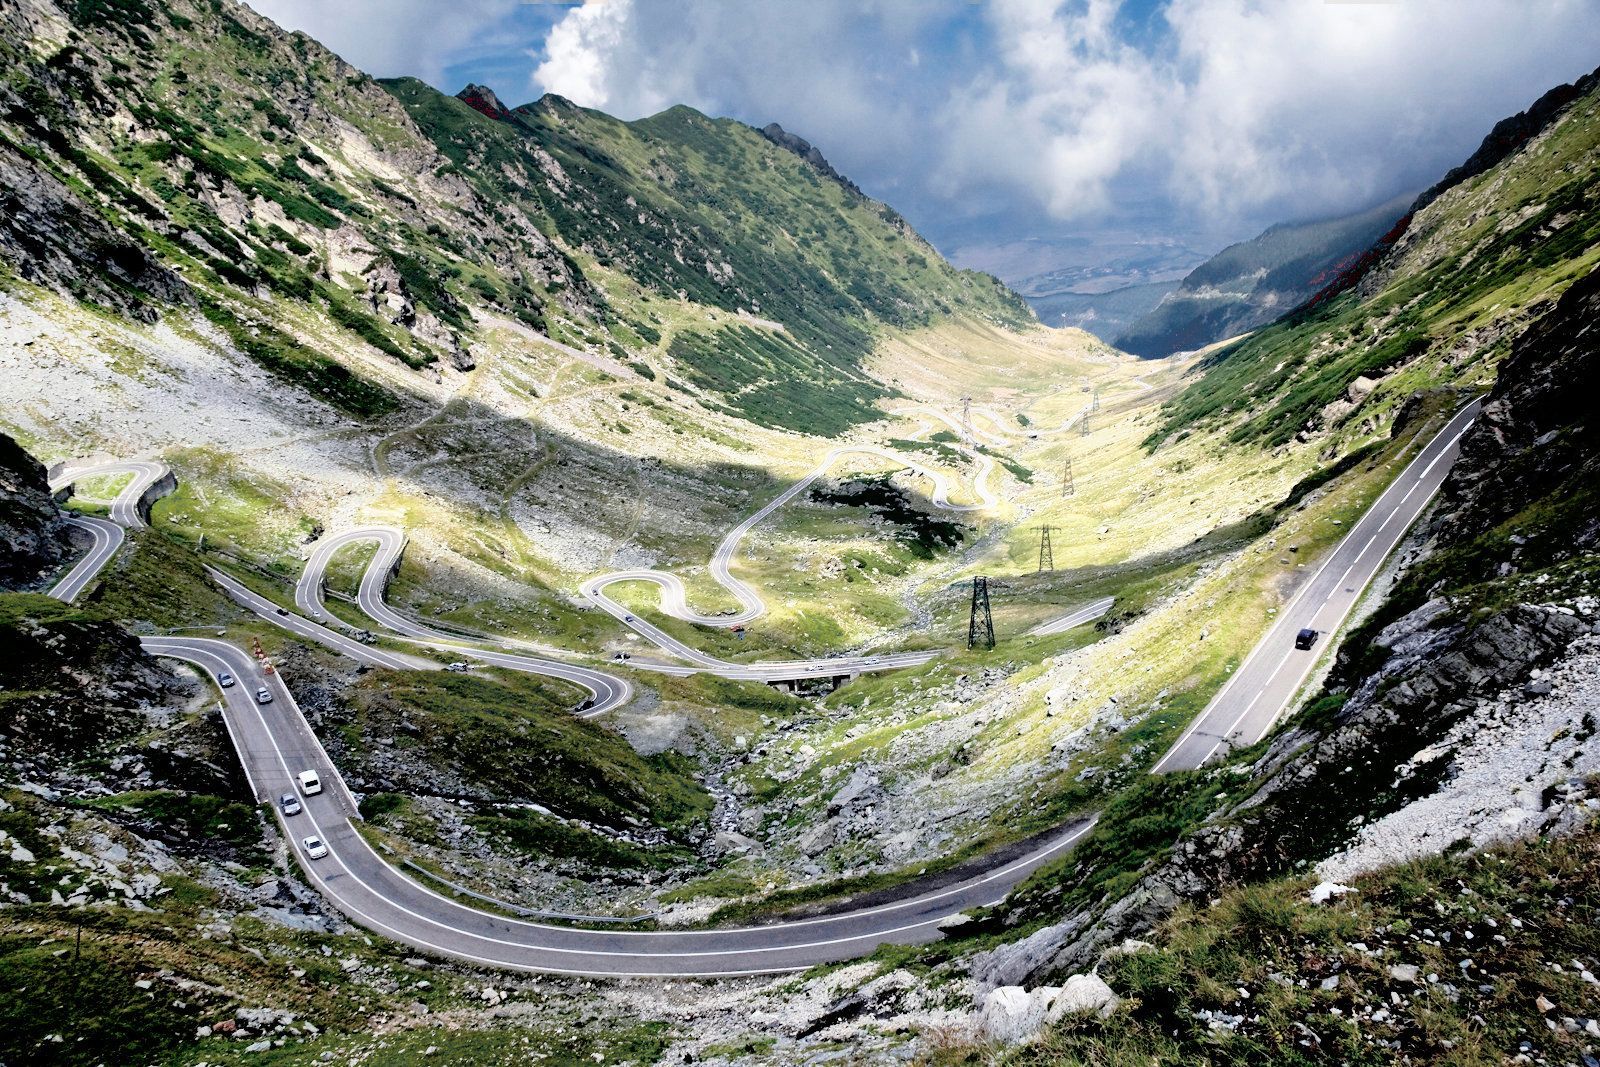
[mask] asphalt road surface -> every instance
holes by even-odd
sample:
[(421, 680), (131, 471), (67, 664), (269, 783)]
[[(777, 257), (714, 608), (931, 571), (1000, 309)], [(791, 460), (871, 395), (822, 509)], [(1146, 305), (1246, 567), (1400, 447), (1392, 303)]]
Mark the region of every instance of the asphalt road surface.
[(171, 473), (166, 464), (158, 461), (114, 461), (103, 463), (87, 463), (74, 466), (69, 464), (50, 484), (53, 493), (82, 478), (130, 474), (134, 476), (112, 502), (109, 510), (111, 521), (124, 528), (140, 528), (146, 525), (141, 514), (141, 502), (148, 489)]
[(258, 594), (233, 577), (208, 565), (205, 571), (231, 598), (264, 619), (282, 627), (302, 638), (314, 641), (369, 666), (389, 669), (410, 670), (438, 669), (441, 665), (434, 661), (373, 647), (317, 622), (282, 608), (267, 598)]
[[(622, 678), (586, 667), (522, 653), (485, 650), (459, 635), (427, 626), (392, 609), (384, 599), (387, 584), (405, 547), (405, 534), (394, 527), (372, 527), (347, 530), (316, 542), (296, 586), (296, 605), (308, 616), (324, 615), (323, 592), (328, 568), (336, 551), (348, 545), (372, 540), (379, 547), (362, 576), (357, 596), (358, 607), (381, 627), (441, 651), (500, 666), (569, 680), (591, 691), (593, 704), (584, 714), (598, 715), (631, 699), (631, 684)], [(844, 656), (782, 662), (741, 664), (703, 654), (647, 622), (637, 619), (627, 624), (687, 661), (683, 664), (664, 664), (630, 659), (629, 666), (680, 677), (702, 671), (733, 679), (773, 682), (839, 676), (926, 663), (938, 653), (929, 650), (874, 656)], [(629, 613), (608, 598), (601, 598), (620, 619)], [(285, 616), (263, 613), (271, 621), (285, 623)]]
[[(308, 878), (337, 909), (362, 926), (424, 951), (494, 967), (593, 976), (727, 976), (787, 971), (862, 956), (883, 943), (921, 943), (939, 938), (939, 923), (968, 909), (996, 902), (1028, 874), (1063, 855), (1094, 826), (1092, 819), (1077, 823), (1025, 855), (987, 872), (919, 893), (909, 886), (906, 899), (826, 916), (753, 927), (675, 931), (589, 929), (508, 918), (481, 911), (438, 894), (401, 873), (369, 845), (356, 828), (354, 800), (280, 677), (263, 674), (250, 654), (222, 640), (164, 637), (142, 639), (146, 652), (188, 661), (215, 680), (225, 670), (238, 681), (222, 692), (225, 721), (257, 799), (273, 804), (286, 838)], [(325, 786), (321, 795), (302, 796), (294, 778), (303, 770), (315, 770)], [(286, 792), (300, 796), (305, 809), (300, 815), (283, 817), (277, 799)], [(313, 834), (328, 844), (329, 856), (309, 860), (303, 839)], [(253, 697), (258, 688), (268, 688), (274, 700), (262, 706)]]
[[(632, 699), (632, 685), (624, 679), (591, 668), (538, 657), (479, 649), (463, 641), (462, 637), (427, 626), (392, 610), (383, 599), (388, 580), (397, 566), (405, 545), (404, 533), (392, 527), (368, 527), (349, 531), (317, 541), (295, 588), (296, 605), (312, 617), (325, 616), (324, 594), (326, 571), (335, 552), (349, 544), (375, 540), (378, 549), (362, 576), (357, 599), (360, 609), (382, 627), (426, 646), (468, 659), (569, 681), (591, 693), (580, 714), (586, 717), (597, 716)], [(285, 617), (275, 612), (267, 618), (281, 623)]]
[(107, 520), (86, 516), (69, 516), (65, 519), (70, 525), (89, 532), (93, 539), (91, 550), (49, 591), (48, 596), (70, 603), (76, 598), (115, 554), (123, 542), (124, 534), (121, 526)]
[(979, 464), (979, 472), (973, 482), (977, 503), (955, 504), (950, 502), (951, 484), (944, 474), (892, 450), (864, 445), (831, 449), (816, 468), (729, 531), (718, 544), (708, 565), (712, 577), (741, 604), (738, 612), (707, 616), (690, 609), (684, 585), (674, 574), (649, 568), (614, 572), (586, 581), (581, 588), (583, 594), (610, 613), (668, 651), (683, 656), (686, 647), (668, 637), (663, 645), (660, 629), (637, 626), (627, 618), (631, 613), (604, 594), (605, 587), (619, 582), (638, 581), (655, 583), (662, 590), (661, 610), (674, 617), (697, 624), (730, 627), (747, 623), (765, 614), (765, 603), (755, 590), (731, 573), (730, 566), (742, 540), (761, 522), (811, 486), (845, 454), (869, 454), (896, 463), (932, 484), (930, 499), (938, 508), (959, 512), (974, 512), (994, 507), (998, 502), (986, 485), (994, 460), (980, 453), (969, 453)]
[[(140, 642), (149, 653), (188, 661), (217, 684), (224, 720), (257, 800), (272, 804), (297, 862), (333, 906), (364, 927), (424, 951), (488, 966), (594, 976), (725, 976), (794, 970), (860, 956), (885, 943), (917, 943), (937, 939), (941, 922), (970, 908), (995, 903), (1031, 872), (1063, 855), (1095, 825), (1092, 817), (1064, 829), (1023, 855), (946, 885), (937, 880), (907, 885), (903, 899), (812, 918), (746, 928), (644, 931), (559, 926), (486, 913), (441, 895), (402, 874), (359, 834), (357, 803), (284, 682), (246, 652), (226, 641), (195, 637), (147, 637)], [(1304, 625), (1332, 633), (1442, 481), (1456, 453), (1458, 439), (1477, 411), (1476, 401), (1454, 417), (1384, 493), (1333, 551), (1203, 715), (1156, 768), (1200, 767), (1225, 743), (1251, 743), (1272, 728), (1318, 657), (1292, 650), (1292, 635)], [(279, 624), (376, 666), (420, 667), (425, 661), (363, 645), (319, 624), (326, 567), (336, 549), (359, 540), (377, 540), (378, 554), (362, 578), (358, 603), (372, 619), (417, 641), (484, 660), (562, 676), (564, 670), (611, 707), (628, 697), (627, 682), (577, 666), (468, 648), (456, 638), (393, 612), (383, 601), (384, 587), (405, 543), (398, 530), (372, 527), (325, 539), (314, 550), (296, 592), (296, 604), (312, 618), (281, 610), (226, 575), (213, 575), (232, 596)], [(1111, 606), (1102, 600), (1040, 627), (1048, 633), (1095, 618)], [(301, 796), (295, 776), (306, 769), (316, 771), (325, 788), (315, 796)], [(314, 835), (327, 844), (329, 855), (310, 860), (303, 838)], [(278, 797), (299, 794), (304, 811), (284, 817)], [(138, 522), (136, 496), (131, 511), (113, 509), (118, 522)], [(804, 488), (804, 481), (764, 509), (765, 515)], [(94, 555), (103, 563), (116, 550), (97, 543)], [(224, 690), (217, 679), (225, 671), (237, 681)], [(851, 660), (822, 661), (834, 671)], [(262, 688), (272, 696), (264, 705), (255, 698)]]
[[(1459, 440), (1477, 414), (1481, 402), (1475, 400), (1458, 412), (1428, 443), (1327, 556), (1316, 572), (1280, 611), (1274, 624), (1204, 711), (1154, 767), (1155, 772), (1200, 768), (1220, 753), (1253, 745), (1269, 732), (1293, 702), (1304, 681), (1373, 577), (1442, 484), (1457, 457)], [(1305, 627), (1320, 634), (1311, 651), (1295, 649), (1295, 635)]]
[(145, 525), (140, 511), (142, 499), (151, 486), (170, 475), (170, 469), (163, 463), (152, 461), (69, 464), (49, 485), (53, 494), (80, 478), (126, 474), (134, 476), (112, 502), (110, 508), (110, 521), (90, 516), (68, 515), (65, 520), (71, 525), (88, 532), (92, 538), (91, 550), (47, 594), (65, 602), (73, 601), (117, 552), (124, 540), (124, 527), (137, 528)]
[(1077, 609), (1056, 619), (1045, 622), (1027, 632), (1031, 636), (1041, 636), (1058, 634), (1102, 617), (1110, 610), (1114, 603), (1114, 597), (1105, 597)]

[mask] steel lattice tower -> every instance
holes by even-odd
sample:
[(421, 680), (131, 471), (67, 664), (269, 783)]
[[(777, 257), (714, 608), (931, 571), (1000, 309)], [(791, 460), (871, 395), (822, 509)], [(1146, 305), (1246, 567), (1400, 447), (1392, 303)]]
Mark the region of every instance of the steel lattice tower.
[(995, 641), (988, 590), (988, 579), (984, 576), (974, 576), (973, 581), (968, 640), (969, 649), (977, 647), (981, 643), (986, 649), (994, 649)]
[(1052, 527), (1047, 525), (1040, 527), (1039, 565), (1036, 574), (1042, 574), (1047, 571), (1053, 573), (1054, 568), (1051, 538)]
[(1070, 456), (1064, 460), (1063, 473), (1061, 487), (1061, 494), (1063, 498), (1074, 495), (1075, 491), (1072, 460)]

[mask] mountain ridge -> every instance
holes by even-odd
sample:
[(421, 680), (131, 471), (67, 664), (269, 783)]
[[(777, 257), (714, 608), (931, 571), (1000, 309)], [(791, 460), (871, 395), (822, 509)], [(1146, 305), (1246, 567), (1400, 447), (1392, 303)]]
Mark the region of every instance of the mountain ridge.
[(1228, 246), (1189, 272), (1175, 290), (1115, 337), (1112, 344), (1144, 357), (1161, 357), (1176, 351), (1193, 351), (1267, 323), (1311, 301), (1328, 286), (1330, 277), (1342, 276), (1401, 217), (1413, 196), (1403, 194), (1354, 213), (1311, 221), (1275, 223), (1253, 238)]
[[(873, 405), (891, 391), (860, 371), (881, 333), (965, 314), (1019, 328), (1033, 322), (1022, 301), (990, 277), (955, 271), (891, 209), (860, 196), (840, 202), (812, 184), (816, 165), (746, 126), (677, 108), (628, 125), (552, 97), (510, 109), (485, 85), (468, 86), (459, 102), (413, 80), (375, 82), (303, 34), (291, 35), (236, 3), (77, 5), (60, 17), (45, 0), (22, 0), (4, 12), (11, 42), (53, 42), (38, 53), (10, 44), (5, 55), (16, 75), (0, 92), (7, 213), (0, 239), (20, 277), (148, 320), (168, 307), (196, 308), (264, 367), (361, 415), (401, 404), (407, 375), (445, 364), (469, 374), (484, 314), (514, 319), (562, 343), (665, 369), (682, 363), (685, 388), (746, 417), (831, 433), (877, 416)], [(730, 335), (732, 362), (720, 367), (707, 356), (723, 331), (689, 330), (673, 352), (647, 299), (699, 303), (731, 313), (747, 311), (788, 327), (781, 337)], [(290, 302), (372, 352), (368, 360), (333, 359), (269, 305)], [(803, 404), (778, 404), (772, 392), (791, 379)], [(396, 361), (377, 378), (368, 375), (372, 359)], [(628, 286), (596, 281), (629, 272)]]

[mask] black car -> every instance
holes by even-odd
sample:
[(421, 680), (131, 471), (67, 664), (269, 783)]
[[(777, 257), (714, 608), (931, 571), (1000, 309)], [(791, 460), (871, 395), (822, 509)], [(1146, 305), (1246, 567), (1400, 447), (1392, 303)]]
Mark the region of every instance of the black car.
[(1297, 633), (1294, 644), (1297, 650), (1308, 650), (1312, 648), (1319, 636), (1319, 631), (1309, 628), (1303, 628)]

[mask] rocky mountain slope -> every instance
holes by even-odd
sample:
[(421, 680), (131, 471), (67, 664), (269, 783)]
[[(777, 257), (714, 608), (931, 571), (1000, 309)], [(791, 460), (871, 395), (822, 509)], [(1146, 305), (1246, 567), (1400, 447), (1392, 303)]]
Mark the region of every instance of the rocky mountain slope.
[[(1038, 984), (1093, 965), (1128, 937), (1143, 936), (1182, 905), (1202, 905), (1232, 891), (1317, 868), (1323, 877), (1339, 879), (1440, 852), (1584, 828), (1592, 817), (1600, 756), (1596, 724), (1600, 703), (1600, 511), (1593, 411), (1576, 399), (1600, 382), (1600, 271), (1573, 284), (1552, 309), (1515, 341), (1430, 520), (1412, 534), (1388, 596), (1346, 641), (1320, 695), (1274, 739), (1204, 774), (1177, 775), (1129, 808), (1171, 819), (1175, 846), (1160, 851), (1122, 893), (1095, 899), (1078, 891), (1097, 879), (1097, 866), (1124, 858), (1091, 848), (1008, 903), (1007, 923), (1034, 924), (1034, 933), (979, 957), (973, 969), (983, 985)], [(1231, 990), (1185, 999), (1184, 1024), (1227, 1016), (1227, 1031), (1245, 1033), (1261, 1018)], [(1600, 997), (1570, 995), (1563, 1002), (1581, 1018), (1599, 1014)], [(1410, 1013), (1389, 1010), (1389, 1029), (1415, 1026)], [(1171, 1009), (1149, 1004), (1132, 1010), (1126, 1025), (1142, 1026), (1145, 1012)], [(1070, 918), (1037, 925), (1067, 903)]]
[(0, 588), (15, 590), (32, 588), (55, 571), (68, 544), (68, 531), (50, 491), (44, 466), (6, 434), (0, 432)]
[[(42, 456), (160, 453), (178, 480), (80, 607), (14, 594), (0, 597), (0, 637), (27, 655), (3, 680), (0, 984), (0, 1059), (22, 1062), (515, 1062), (557, 1047), (584, 1061), (733, 1062), (1003, 1055), (984, 1035), (1014, 1037), (1071, 1007), (1111, 1013), (1058, 1024), (1044, 1051), (1096, 1058), (1074, 1034), (1189, 1036), (1131, 1059), (1194, 1063), (1241, 1024), (1244, 1061), (1320, 1043), (1326, 1061), (1395, 1051), (1334, 1030), (1293, 1030), (1292, 1010), (1352, 1010), (1379, 1026), (1372, 989), (1344, 990), (1356, 928), (1381, 964), (1460, 966), (1442, 933), (1492, 940), (1487, 924), (1420, 926), (1432, 901), (1493, 869), (1489, 857), (1361, 883), (1404, 897), (1378, 918), (1310, 908), (1306, 888), (1455, 842), (1573, 827), (1589, 808), (1596, 650), (1594, 380), (1594, 94), (1576, 87), (1424, 208), (1349, 288), (1183, 377), (1185, 361), (1138, 362), (1067, 332), (1008, 329), (1027, 317), (990, 279), (949, 270), (886, 208), (862, 197), (801, 139), (675, 109), (629, 124), (549, 98), (512, 108), (482, 85), (448, 97), (412, 80), (377, 83), (233, 3), (17, 0), (0, 7), (0, 157), (10, 169), (0, 312), (1, 421)], [(1061, 864), (934, 944), (797, 976), (703, 984), (515, 977), (426, 960), (328, 913), (243, 787), (207, 690), (139, 654), (129, 632), (199, 630), (262, 641), (361, 800), (366, 832), (381, 845), (518, 907), (662, 911), (662, 922), (760, 921), (785, 908), (826, 908), (1099, 811), (1098, 828)], [(1145, 771), (1230, 673), (1311, 559), (1335, 543), (1441, 417), (1500, 376), (1441, 506), (1405, 547), (1312, 705), (1265, 745), (1205, 772), (1152, 777)], [(574, 692), (554, 681), (488, 669), (399, 675), (363, 670), (233, 606), (201, 569), (217, 565), (287, 605), (309, 540), (344, 527), (400, 525), (411, 538), (389, 599), (434, 624), (510, 635), (628, 676), (636, 699), (598, 720), (573, 719)], [(667, 618), (636, 588), (618, 596), (700, 648), (744, 658), (935, 646), (936, 660), (813, 695), (630, 668), (640, 642), (573, 594), (583, 577), (626, 566), (670, 567), (709, 611), (721, 603), (704, 567), (717, 538), (818, 464), (820, 436), (894, 447), (949, 472), (957, 500), (972, 500), (981, 469), (996, 505), (949, 520), (896, 464), (847, 461), (770, 517), (735, 562), (772, 610), (742, 634)], [(999, 648), (962, 649), (972, 574), (992, 575)], [(364, 557), (350, 549), (335, 562), (327, 610), (353, 627), (371, 625), (348, 600)], [(1210, 947), (1267, 928), (1259, 952), (1297, 990)], [(22, 510), (19, 529), (49, 526), (36, 467), (17, 461)], [(940, 416), (968, 394), (985, 444), (969, 455)], [(1105, 596), (1114, 607), (1096, 623), (1049, 635), (1036, 627)], [(1525, 862), (1581, 878), (1593, 863), (1561, 846)], [(1537, 986), (1579, 1025), (1594, 1015), (1562, 979)], [(1516, 895), (1578, 909), (1541, 877), (1515, 883)], [(1058, 523), (1054, 570), (1036, 566), (1040, 525)], [(1156, 951), (1106, 955), (1132, 933), (1162, 940)], [(1535, 975), (1496, 958), (1486, 984)], [(1547, 951), (1593, 955), (1562, 930)], [(1422, 1008), (1464, 1014), (1443, 988)]]
[[(20, 0), (0, 10), (6, 76), (0, 84), (0, 170), (5, 199), (0, 251), (13, 277), (141, 319), (196, 308), (265, 369), (360, 416), (394, 409), (407, 377), (345, 364), (305, 338), (307, 313), (342, 332), (372, 360), (418, 371), (441, 363), (466, 372), (488, 316), (504, 316), (572, 344), (671, 371), (744, 415), (797, 429), (815, 425), (818, 411), (837, 411), (835, 426), (874, 417), (868, 405), (887, 391), (861, 369), (876, 330), (960, 314), (1021, 325), (1030, 313), (994, 279), (953, 270), (895, 214), (758, 130), (679, 108), (631, 125), (550, 98), (511, 111), (478, 86), (458, 102), (411, 80), (381, 86), (303, 35), (289, 35), (238, 3), (78, 3)], [(649, 304), (683, 298), (751, 317), (727, 333), (703, 328), (663, 340), (663, 318)], [(773, 391), (791, 379), (803, 383), (780, 405)]]
[(1146, 357), (1161, 357), (1177, 351), (1192, 351), (1251, 330), (1277, 318), (1307, 302), (1351, 266), (1404, 215), (1411, 200), (1409, 193), (1348, 216), (1311, 222), (1276, 224), (1253, 239), (1229, 246), (1190, 272), (1176, 289), (1164, 295), (1154, 307), (1116, 334), (1112, 342), (1122, 350)]

